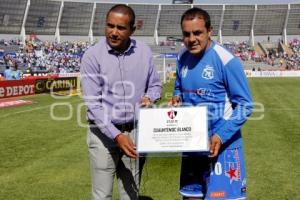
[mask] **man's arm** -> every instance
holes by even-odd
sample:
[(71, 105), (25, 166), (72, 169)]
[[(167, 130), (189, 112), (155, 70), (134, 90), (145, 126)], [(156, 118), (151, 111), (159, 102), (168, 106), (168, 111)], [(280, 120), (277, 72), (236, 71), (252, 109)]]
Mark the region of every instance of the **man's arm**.
[(89, 112), (88, 114), (89, 120), (93, 120), (94, 122), (105, 135), (112, 139), (114, 139), (120, 132), (111, 122), (111, 117), (107, 108), (102, 104), (103, 92), (104, 88), (107, 87), (106, 77), (104, 77), (100, 74), (100, 70), (98, 64), (94, 58), (87, 52), (82, 59), (80, 72), (81, 74), (81, 84), (83, 92), (83, 97), (87, 106)]
[(128, 156), (134, 159), (138, 158), (138, 153), (137, 155), (136, 147), (132, 140), (129, 136), (122, 133), (120, 133), (115, 137), (115, 141), (119, 148)]
[(223, 76), (225, 84), (229, 99), (232, 104), (232, 110), (233, 108), (231, 115), (227, 119), (223, 118), (224, 122), (221, 126), (214, 130), (213, 129), (214, 133), (218, 135), (222, 143), (224, 143), (230, 139), (237, 131), (241, 129), (243, 125), (252, 112), (253, 104), (251, 95), (248, 83), (242, 66), (240, 62), (237, 58), (233, 58), (228, 64), (224, 66), (224, 71)]

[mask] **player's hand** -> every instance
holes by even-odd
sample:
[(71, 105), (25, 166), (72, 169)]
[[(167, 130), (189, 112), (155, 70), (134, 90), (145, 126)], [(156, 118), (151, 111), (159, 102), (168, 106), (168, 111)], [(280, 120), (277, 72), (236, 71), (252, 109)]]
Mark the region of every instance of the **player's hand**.
[(181, 98), (178, 96), (173, 96), (171, 100), (168, 102), (168, 106), (172, 106), (176, 107), (181, 105)]
[(115, 139), (115, 141), (120, 149), (129, 157), (135, 159), (137, 159), (138, 155), (136, 151), (136, 148), (133, 142), (130, 137), (122, 133), (120, 133)]
[(210, 152), (209, 158), (210, 157), (216, 157), (218, 154), (222, 143), (220, 138), (218, 137), (220, 136), (214, 135), (211, 137)]
[(149, 97), (143, 96), (141, 99), (141, 107), (151, 107), (152, 105), (152, 103)]

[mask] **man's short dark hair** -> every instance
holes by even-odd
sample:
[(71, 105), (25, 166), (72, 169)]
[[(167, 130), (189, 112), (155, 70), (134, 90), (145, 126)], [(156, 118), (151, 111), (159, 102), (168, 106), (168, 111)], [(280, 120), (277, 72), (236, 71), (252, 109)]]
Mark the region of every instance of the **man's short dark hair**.
[(124, 4), (116, 4), (118, 5), (114, 5), (108, 12), (106, 16), (106, 20), (108, 17), (108, 15), (112, 12), (121, 13), (125, 15), (128, 15), (129, 17), (130, 24), (130, 28), (132, 29), (134, 28), (135, 20), (135, 15), (134, 10), (130, 7)]
[(195, 7), (190, 9), (186, 11), (185, 11), (181, 17), (181, 26), (183, 22), (183, 20), (192, 20), (196, 18), (203, 19), (205, 22), (205, 27), (208, 29), (212, 28), (211, 27), (211, 21), (210, 16), (207, 11), (204, 10), (200, 8)]

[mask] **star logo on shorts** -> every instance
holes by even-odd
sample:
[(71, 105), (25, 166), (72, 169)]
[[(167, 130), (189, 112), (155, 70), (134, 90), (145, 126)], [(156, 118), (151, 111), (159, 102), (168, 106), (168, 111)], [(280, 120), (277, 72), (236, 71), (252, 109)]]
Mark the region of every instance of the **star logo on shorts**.
[(237, 181), (238, 179), (238, 170), (231, 167), (230, 168), (227, 172), (226, 170), (226, 176), (229, 177), (230, 181), (231, 184), (232, 182), (233, 181)]

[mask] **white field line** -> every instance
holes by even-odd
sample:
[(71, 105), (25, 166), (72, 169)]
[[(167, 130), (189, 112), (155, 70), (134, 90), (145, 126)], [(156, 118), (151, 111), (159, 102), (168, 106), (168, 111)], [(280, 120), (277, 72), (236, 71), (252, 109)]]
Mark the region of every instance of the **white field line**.
[(25, 113), (34, 111), (44, 109), (51, 106), (52, 105), (46, 105), (48, 106), (43, 106), (30, 109), (26, 110), (19, 111), (12, 113), (10, 113), (3, 115), (0, 116), (0, 120), (2, 118), (6, 118), (6, 117), (22, 113)]
[[(52, 104), (49, 105), (43, 106), (42, 106), (26, 110), (19, 111), (11, 113), (10, 113), (3, 115), (0, 116), (0, 120), (2, 118), (6, 118), (6, 117), (22, 113), (32, 112), (33, 111), (45, 109), (49, 107), (50, 108)], [(72, 101), (72, 103), (78, 102), (82, 100), (80, 99), (81, 100)]]

